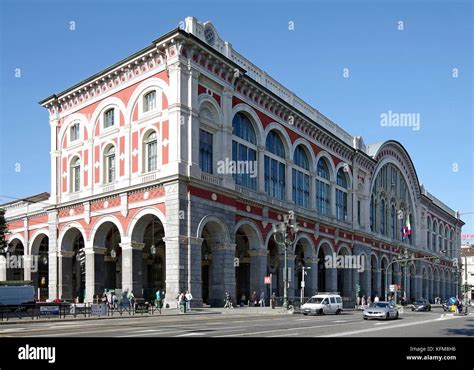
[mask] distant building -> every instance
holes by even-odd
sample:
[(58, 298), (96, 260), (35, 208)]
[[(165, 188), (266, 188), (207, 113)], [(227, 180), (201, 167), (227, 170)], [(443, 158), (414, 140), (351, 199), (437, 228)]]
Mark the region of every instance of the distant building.
[[(174, 29), (134, 54), (79, 83), (40, 102), (48, 110), (51, 135), (51, 191), (4, 205), (11, 235), (9, 251), (0, 261), (0, 280), (31, 279), (40, 290), (41, 298), (89, 301), (106, 289), (134, 292), (135, 296), (151, 296), (156, 289), (165, 289), (170, 304), (180, 290), (191, 290), (194, 304), (222, 305), (225, 290), (235, 297), (270, 291), (263, 278), (272, 275), (272, 290), (282, 296), (284, 256), (272, 237), (272, 224), (281, 222), (282, 216), (293, 210), (301, 229), (289, 254), (290, 296), (300, 296), (302, 266), (311, 267), (305, 279), (304, 296), (320, 291), (339, 291), (347, 304), (355, 301), (356, 294), (385, 297), (392, 286), (400, 285), (408, 299), (448, 297), (457, 293), (459, 252), (462, 221), (458, 214), (428, 192), (419, 181), (408, 151), (396, 140), (366, 146), (361, 137), (351, 135), (270, 76), (222, 40), (211, 22), (202, 23), (188, 16), (185, 29)], [(324, 261), (331, 256), (356, 256), (363, 269), (333, 267)], [(406, 250), (417, 259), (402, 267), (395, 259)], [(11, 265), (11, 256), (24, 257), (24, 265)], [(276, 49), (273, 58), (287, 58), (289, 54)], [(304, 68), (287, 73), (308, 73)]]
[(474, 300), (474, 244), (468, 245), (462, 245), (461, 248), (462, 270), (462, 286), (470, 285), (470, 289), (468, 291), (468, 295), (469, 299)]

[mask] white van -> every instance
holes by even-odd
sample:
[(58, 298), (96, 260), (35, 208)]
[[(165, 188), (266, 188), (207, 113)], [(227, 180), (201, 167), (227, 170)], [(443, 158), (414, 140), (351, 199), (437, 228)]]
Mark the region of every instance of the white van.
[(0, 305), (4, 305), (9, 306), (9, 305), (14, 306), (31, 303), (35, 303), (35, 291), (33, 286), (13, 286), (0, 286)]
[(343, 305), (341, 296), (337, 293), (318, 293), (310, 298), (310, 299), (301, 306), (301, 311), (304, 315), (313, 314), (321, 315), (326, 314), (340, 314), (343, 309)]

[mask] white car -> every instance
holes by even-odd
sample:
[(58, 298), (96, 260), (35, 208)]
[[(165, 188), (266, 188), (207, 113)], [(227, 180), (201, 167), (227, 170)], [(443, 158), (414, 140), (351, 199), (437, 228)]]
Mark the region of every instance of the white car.
[(339, 314), (343, 311), (343, 306), (341, 296), (338, 294), (327, 294), (321, 293), (311, 297), (307, 302), (302, 305), (300, 310), (304, 315), (313, 314), (319, 315), (328, 314)]

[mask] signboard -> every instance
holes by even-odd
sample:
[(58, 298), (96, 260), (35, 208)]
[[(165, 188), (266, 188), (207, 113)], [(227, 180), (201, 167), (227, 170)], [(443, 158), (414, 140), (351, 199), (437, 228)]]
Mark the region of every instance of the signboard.
[(394, 285), (390, 285), (389, 288), (390, 292), (395, 292), (395, 290), (396, 286)]
[(52, 316), (59, 315), (59, 306), (40, 306), (40, 316)]
[(92, 304), (91, 307), (91, 315), (98, 316), (105, 316), (106, 314), (106, 305), (104, 304)]
[(264, 284), (271, 284), (271, 280), (270, 276), (265, 276), (264, 279)]

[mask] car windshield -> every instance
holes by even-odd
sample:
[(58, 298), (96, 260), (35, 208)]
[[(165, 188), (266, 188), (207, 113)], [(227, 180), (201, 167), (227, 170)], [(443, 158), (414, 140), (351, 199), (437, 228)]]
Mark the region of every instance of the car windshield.
[(306, 303), (311, 303), (320, 304), (323, 300), (323, 298), (317, 297), (313, 297), (309, 299)]
[(383, 308), (388, 306), (390, 304), (382, 302), (376, 302), (378, 303), (374, 303), (370, 304), (370, 307), (374, 308), (378, 307)]

